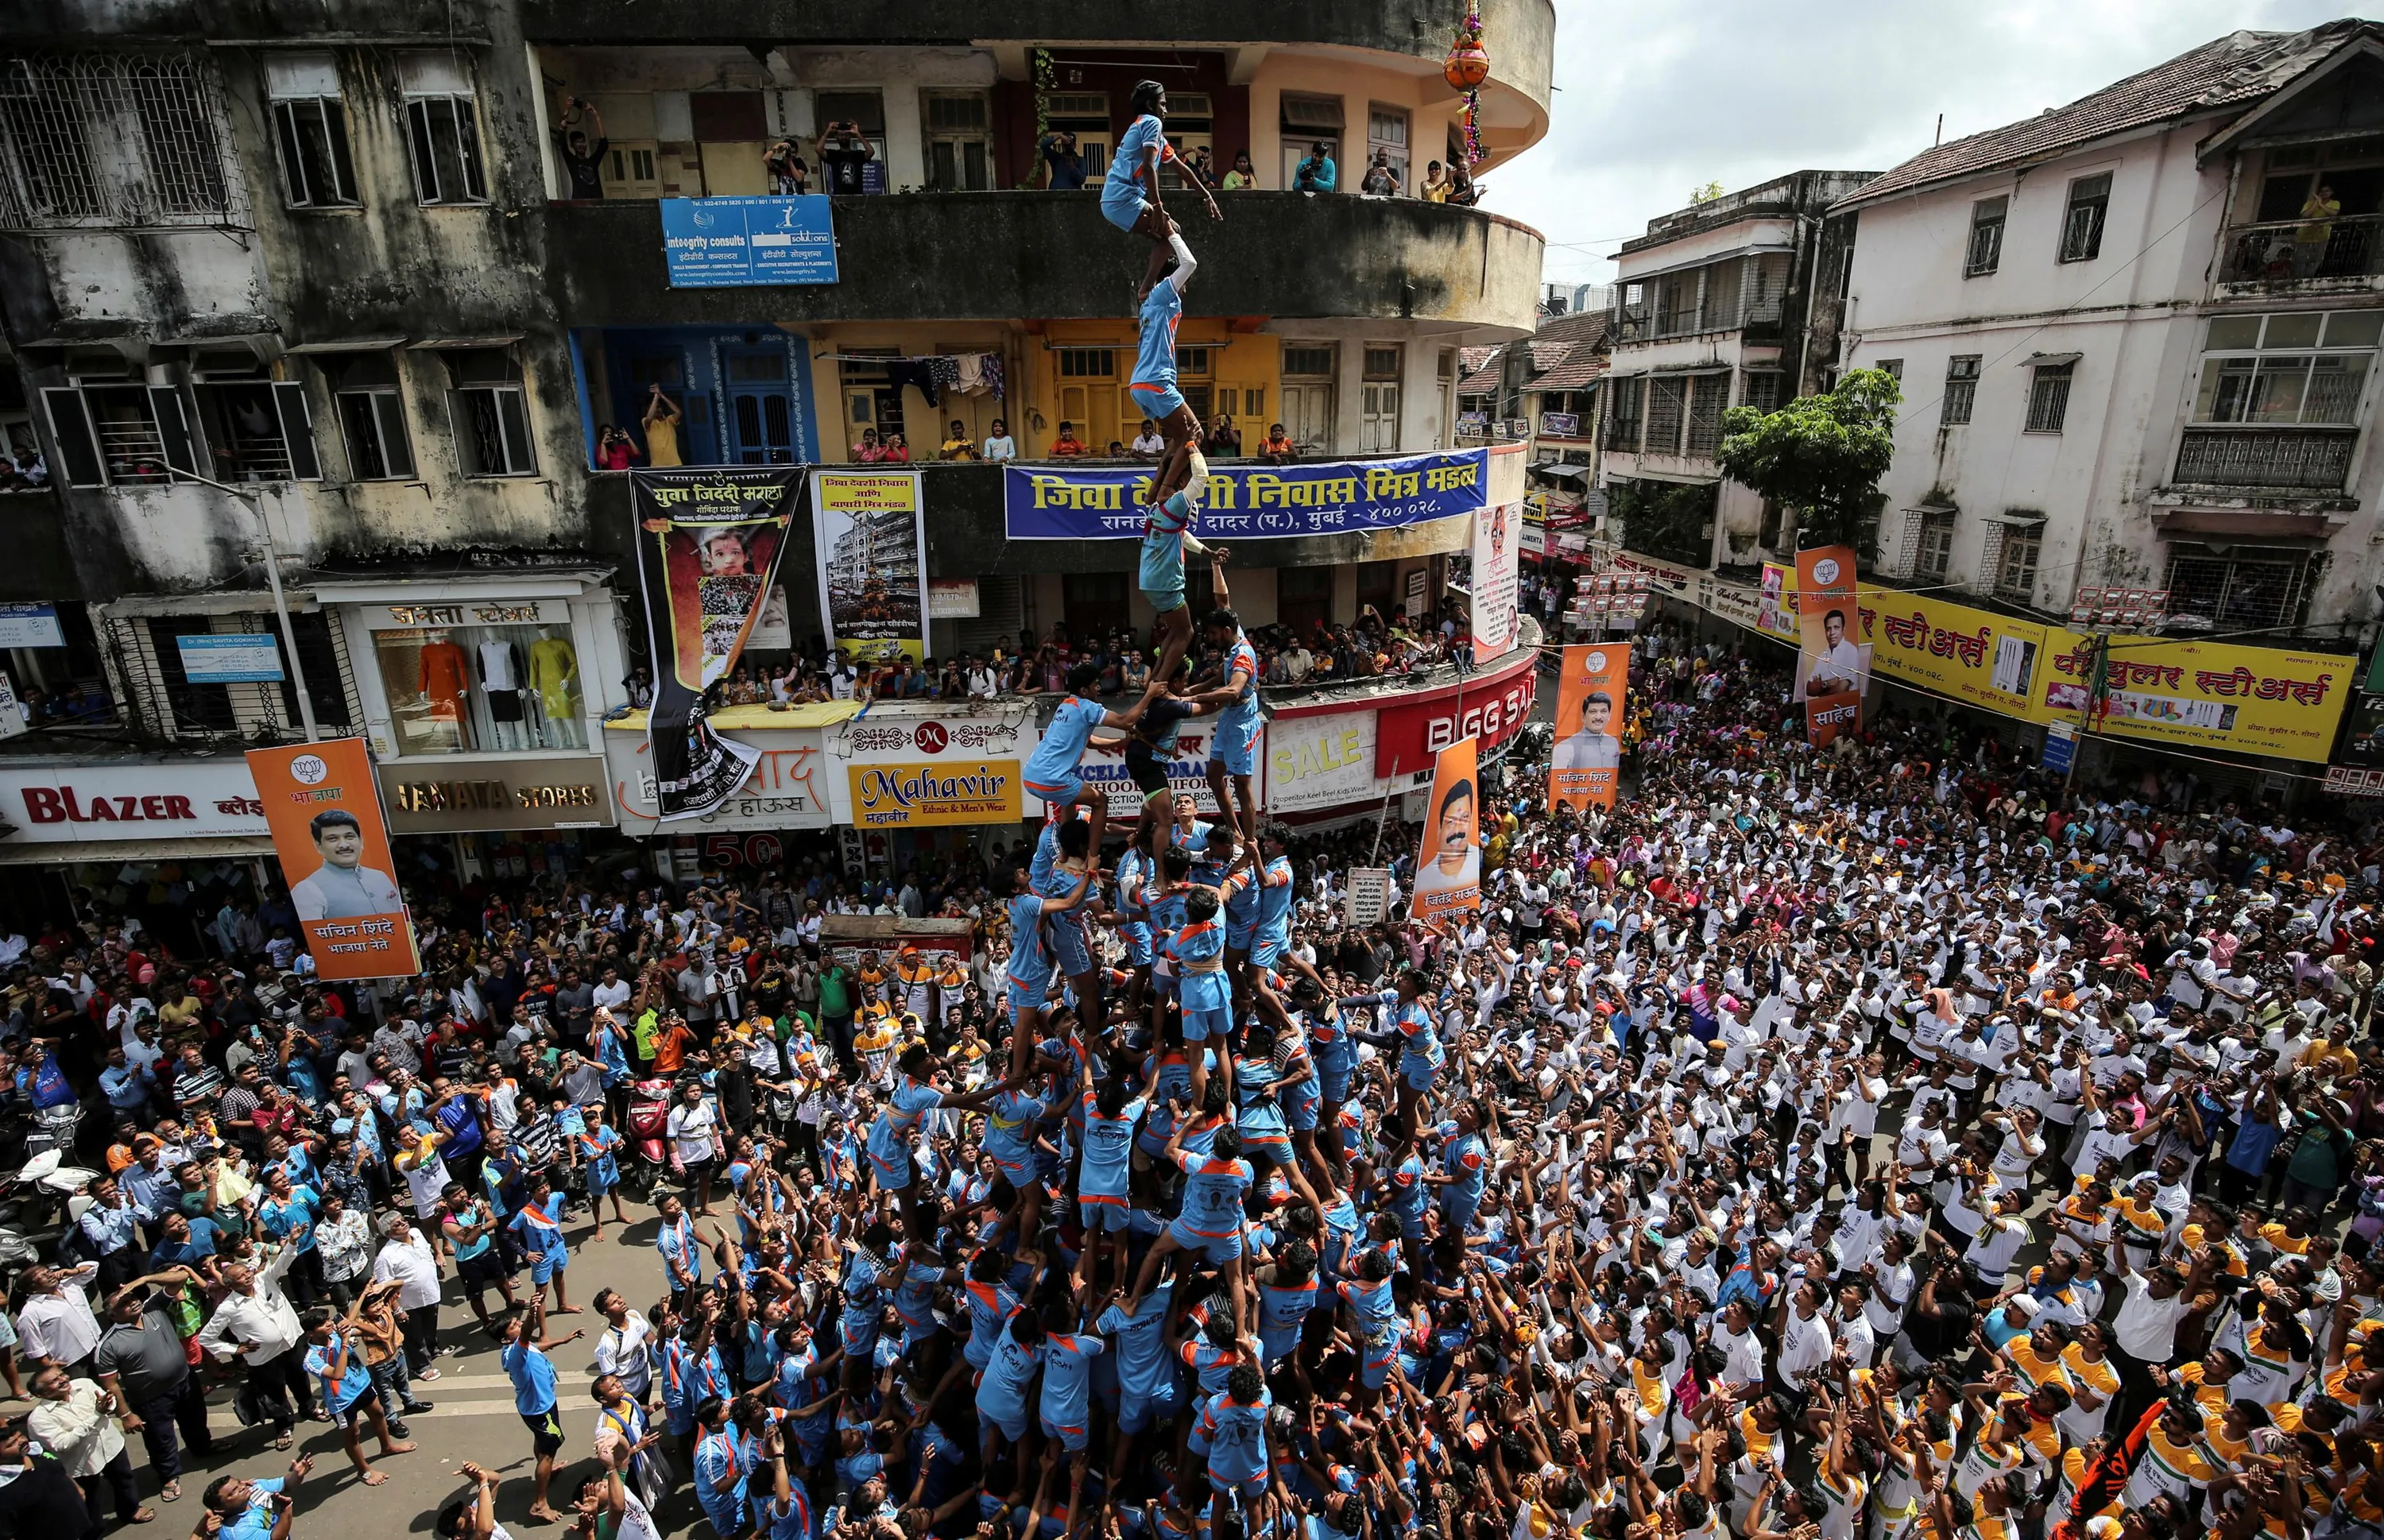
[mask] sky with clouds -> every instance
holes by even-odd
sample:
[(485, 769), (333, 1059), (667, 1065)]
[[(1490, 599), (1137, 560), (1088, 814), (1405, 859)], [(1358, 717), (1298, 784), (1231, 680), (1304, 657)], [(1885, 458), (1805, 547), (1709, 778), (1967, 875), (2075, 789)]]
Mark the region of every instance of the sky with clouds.
[(2235, 30), (2293, 31), (2349, 14), (2384, 15), (2384, 0), (2363, 8), (2310, 0), (1695, 0), (1628, 8), (1559, 0), (1550, 132), (1535, 148), (1485, 177), (1485, 206), (1532, 224), (1548, 238), (1544, 275), (1549, 283), (1609, 283), (1618, 244), (1711, 181), (1734, 191), (1798, 168), (1885, 170), (1931, 145), (1941, 112), (1947, 140), (2034, 116)]

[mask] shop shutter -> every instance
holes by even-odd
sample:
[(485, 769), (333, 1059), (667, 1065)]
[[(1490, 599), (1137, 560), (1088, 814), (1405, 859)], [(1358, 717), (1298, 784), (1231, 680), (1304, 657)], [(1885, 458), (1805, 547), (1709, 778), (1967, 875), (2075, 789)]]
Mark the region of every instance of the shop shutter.
[(958, 651), (984, 656), (998, 641), (1006, 646), (1014, 645), (1017, 634), (1023, 627), (1023, 579), (1017, 577), (985, 576), (978, 578), (979, 615), (973, 619), (959, 619), (954, 624)]

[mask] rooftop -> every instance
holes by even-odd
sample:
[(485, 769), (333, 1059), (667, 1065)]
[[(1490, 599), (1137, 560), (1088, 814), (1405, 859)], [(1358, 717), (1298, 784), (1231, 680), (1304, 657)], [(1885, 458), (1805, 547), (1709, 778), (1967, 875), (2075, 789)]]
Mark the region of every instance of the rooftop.
[(1785, 174), (1757, 186), (1722, 194), (1649, 219), (1645, 233), (1623, 243), (1617, 256), (1652, 248), (1745, 218), (1817, 214), (1851, 196), (1881, 174), (1872, 171), (1805, 169)]
[(2349, 18), (2296, 33), (2240, 31), (2219, 38), (2037, 117), (1935, 146), (1871, 180), (1844, 200), (1855, 206), (1949, 180), (2045, 159), (2115, 134), (2229, 108), (2265, 97), (2342, 47), (2384, 33), (2378, 23)]

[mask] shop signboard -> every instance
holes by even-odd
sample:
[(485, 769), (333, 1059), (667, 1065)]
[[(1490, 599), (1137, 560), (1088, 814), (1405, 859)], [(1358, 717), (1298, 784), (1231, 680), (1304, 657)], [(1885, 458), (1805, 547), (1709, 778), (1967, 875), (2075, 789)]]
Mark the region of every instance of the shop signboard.
[(1579, 436), (1580, 418), (1578, 414), (1567, 412), (1543, 412), (1540, 416), (1541, 433), (1545, 436), (1571, 438)]
[(962, 759), (950, 762), (918, 762), (853, 764), (847, 767), (854, 823), (863, 829), (1015, 823), (1024, 816), (1019, 760)]
[(381, 763), (378, 773), (391, 828), (400, 834), (605, 827), (614, 824), (604, 761), (594, 755), (550, 755), (528, 761), (485, 761), (463, 768), (426, 758)]
[(21, 703), (16, 693), (13, 683), (6, 674), (0, 674), (0, 739), (17, 737), (30, 731), (31, 726), (27, 719)]
[(837, 283), (838, 273), (830, 199), (825, 193), (796, 196), (746, 196), (660, 200), (667, 279), (672, 288)]
[(823, 780), (840, 802), (830, 809), (835, 822), (866, 830), (1017, 821), (1024, 815), (1021, 764), (1037, 741), (1032, 701), (1008, 700), (979, 703), (882, 703), (821, 732), (829, 769)]
[[(1220, 811), (1205, 772), (1211, 737), (1203, 720), (1194, 719), (1179, 732), (1173, 752), (1166, 766), (1171, 795), (1191, 797), (1198, 811), (1204, 816), (1215, 816)], [(1125, 763), (1123, 746), (1104, 749), (1097, 739), (1086, 751), (1079, 764), (1079, 776), (1086, 785), (1099, 788), (1103, 793), (1111, 820), (1138, 818), (1144, 797)]]
[(2384, 799), (2384, 769), (2347, 765), (2328, 765), (2321, 788), (2324, 794), (2354, 799)]
[[(2356, 657), (2229, 644), (2116, 638), (2108, 643), (2104, 692), (2092, 707), (2092, 729), (2099, 735), (2213, 748), (2319, 764), (2328, 761), (2357, 671)], [(2048, 628), (2048, 658), (2035, 700), (2051, 714), (2075, 714), (2089, 706), (2093, 640), (2057, 626)]]
[[(835, 822), (828, 793), (826, 762), (821, 727), (804, 722), (805, 714), (836, 710), (850, 715), (849, 702), (832, 702), (824, 707), (797, 707), (777, 715), (789, 726), (757, 729), (737, 728), (739, 740), (758, 751), (748, 778), (726, 799), (687, 823), (693, 827), (707, 829), (784, 830), (830, 827)], [(659, 818), (646, 736), (642, 731), (615, 729), (604, 733), (610, 813), (626, 833), (641, 836), (655, 832)]]
[(1262, 759), (1265, 780), (1261, 804), (1272, 813), (1298, 813), (1344, 806), (1379, 795), (1376, 758), (1377, 708), (1368, 708), (1306, 716), (1279, 715), (1267, 725)]
[(927, 616), (932, 619), (979, 619), (981, 613), (981, 599), (978, 580), (975, 578), (957, 579), (929, 579)]
[(1403, 606), (1406, 615), (1411, 619), (1419, 618), (1426, 612), (1429, 574), (1424, 566), (1417, 566), (1409, 571), (1405, 579)]
[(820, 470), (811, 473), (821, 609), (829, 647), (844, 651), (863, 664), (924, 661), (927, 654), (925, 626), (929, 615), (925, 525), (918, 471)]
[(0, 603), (0, 649), (62, 647), (66, 644), (56, 606), (50, 603), (31, 602)]
[(1870, 666), (1877, 674), (2003, 714), (2042, 720), (2045, 715), (2033, 703), (2036, 682), (2044, 672), (2049, 627), (2041, 624), (1902, 590), (1865, 588), (1861, 596), (1859, 640), (1869, 645)]
[(211, 684), (252, 682), (281, 682), (284, 677), (277, 639), (271, 632), (256, 633), (212, 633), (182, 635), (175, 638), (180, 664), (188, 683)]
[[(1219, 541), (1338, 534), (1394, 528), (1478, 512), (1485, 505), (1489, 474), (1488, 450), (1474, 448), (1359, 462), (1322, 462), (1276, 466), (1256, 462), (1211, 465), (1197, 534)], [(1154, 472), (1150, 468), (1010, 465), (1004, 472), (1005, 524), (1011, 540), (1140, 540)]]
[(358, 737), (247, 751), (245, 756), (308, 951), (323, 980), (348, 980), (412, 976), (420, 967), (410, 915), (391, 874), (395, 869), (366, 741)]
[[(1484, 754), (1512, 738), (1529, 721), (1537, 690), (1536, 652), (1526, 652), (1508, 664), (1409, 699), (1384, 704), (1377, 709), (1374, 767), (1378, 778), (1416, 774), (1433, 765), (1439, 751), (1461, 739), (1473, 738)], [(1281, 715), (1269, 730), (1281, 726)]]
[(1348, 875), (1345, 911), (1346, 923), (1352, 927), (1372, 926), (1387, 917), (1393, 887), (1391, 870), (1382, 867), (1353, 868)]
[(10, 842), (68, 843), (105, 839), (169, 840), (202, 838), (264, 837), (270, 832), (249, 765), (237, 760), (225, 762), (109, 765), (13, 766), (0, 769), (0, 813), (19, 826)]
[(801, 471), (791, 467), (678, 467), (631, 473), (641, 586), (654, 673), (654, 697), (647, 725), (663, 821), (697, 816), (724, 801), (748, 778), (757, 751), (714, 733), (705, 720), (702, 694), (734, 669), (776, 584), (795, 505), (807, 488)]

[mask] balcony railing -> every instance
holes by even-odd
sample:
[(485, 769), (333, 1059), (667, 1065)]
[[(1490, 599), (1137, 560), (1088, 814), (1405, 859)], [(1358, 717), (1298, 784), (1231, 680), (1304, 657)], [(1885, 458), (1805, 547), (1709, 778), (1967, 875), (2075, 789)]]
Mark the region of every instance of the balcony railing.
[(2268, 222), (2231, 227), (2225, 233), (2220, 282), (2283, 284), (2384, 275), (2384, 215)]
[(2255, 428), (2195, 428), (2186, 430), (2176, 467), (2175, 480), (2180, 483), (2241, 488), (2322, 491), (2342, 490), (2357, 439), (2357, 429)]

